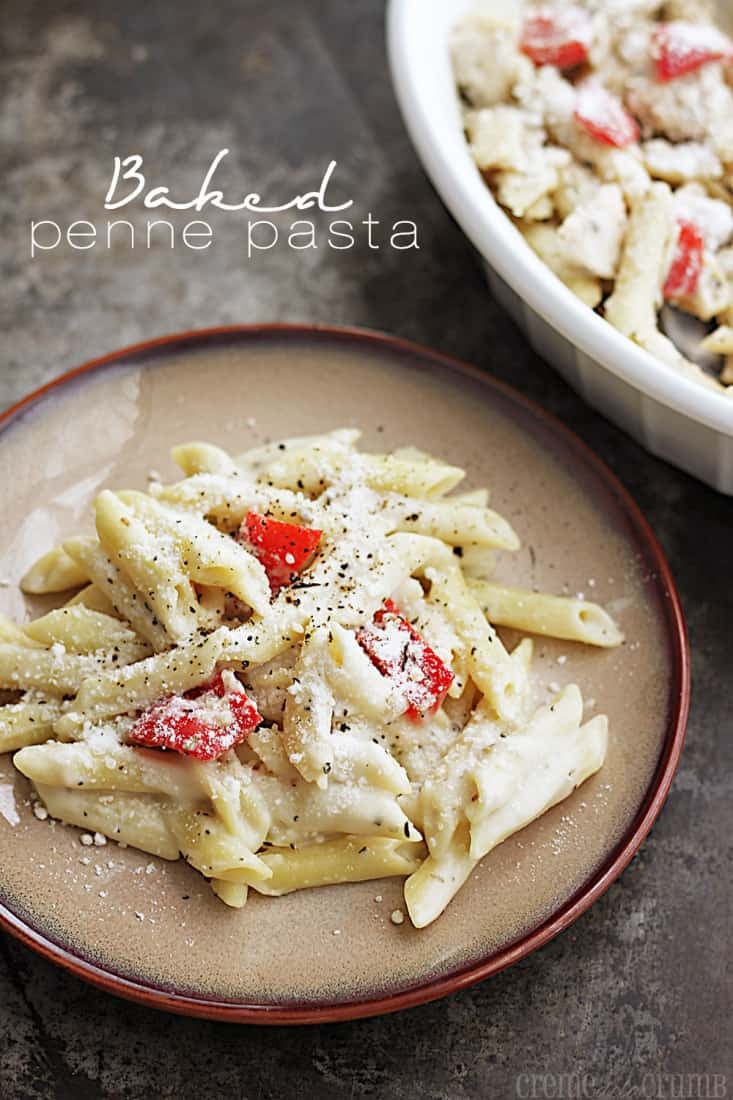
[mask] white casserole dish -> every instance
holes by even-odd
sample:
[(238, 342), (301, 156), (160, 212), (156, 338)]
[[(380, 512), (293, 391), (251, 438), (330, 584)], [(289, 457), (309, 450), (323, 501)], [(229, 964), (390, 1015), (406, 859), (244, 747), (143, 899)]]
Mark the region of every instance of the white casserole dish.
[[(390, 0), (388, 11), (388, 51), (393, 82), (408, 131), (425, 168), (441, 198), (482, 257), (493, 294), (526, 333), (535, 350), (557, 368), (569, 384), (587, 400), (656, 455), (671, 462), (724, 493), (733, 495), (733, 399), (675, 371), (633, 343), (577, 299), (532, 251), (493, 198), (472, 159), (464, 136), (449, 55), (448, 40), (451, 28), (464, 13), (481, 6), (481, 0)], [(506, 8), (517, 0), (502, 0)]]

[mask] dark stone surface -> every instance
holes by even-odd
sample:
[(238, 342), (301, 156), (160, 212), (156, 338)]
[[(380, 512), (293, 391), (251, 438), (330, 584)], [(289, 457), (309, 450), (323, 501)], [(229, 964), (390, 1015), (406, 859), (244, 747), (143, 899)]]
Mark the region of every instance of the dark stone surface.
[[(647, 454), (580, 401), (529, 348), (488, 295), (471, 250), (436, 199), (407, 141), (391, 91), (384, 57), (383, 6), (378, 0), (166, 2), (162, 0), (4, 0), (0, 31), (0, 136), (3, 141), (1, 300), (3, 339), (0, 401), (4, 404), (79, 361), (133, 341), (183, 328), (256, 319), (338, 322), (382, 328), (476, 362), (540, 401), (567, 422), (615, 468), (653, 523), (678, 579), (689, 622), (694, 658), (694, 701), (687, 745), (671, 796), (649, 839), (619, 882), (570, 931), (518, 966), (467, 992), (397, 1016), (337, 1026), (269, 1031), (168, 1017), (107, 997), (64, 974), (8, 938), (0, 938), (0, 1096), (5, 1097), (320, 1097), (468, 1098), (531, 1095), (534, 1073), (534, 1096), (576, 1096), (564, 1074), (594, 1074), (585, 1095), (720, 1096), (714, 1075), (730, 1075), (730, 959), (731, 578), (733, 504)], [(285, 197), (316, 185), (329, 158), (338, 159), (340, 189), (383, 223), (412, 217), (420, 226), (420, 252), (370, 251), (364, 240), (351, 251), (272, 249), (247, 262), (244, 233), (236, 214), (216, 220), (217, 242), (206, 252), (56, 249), (30, 262), (29, 219), (100, 220), (113, 154), (143, 153), (152, 181), (194, 194), (213, 154), (226, 145), (233, 151), (225, 177), (236, 192), (246, 187)], [(710, 1075), (702, 1080), (649, 1076), (657, 1074)]]

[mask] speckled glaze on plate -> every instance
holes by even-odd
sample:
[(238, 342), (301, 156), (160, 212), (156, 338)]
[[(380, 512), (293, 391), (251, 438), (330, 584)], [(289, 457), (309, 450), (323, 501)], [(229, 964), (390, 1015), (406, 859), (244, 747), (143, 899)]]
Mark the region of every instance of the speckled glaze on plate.
[(0, 467), (7, 538), (0, 555), (0, 610), (16, 616), (43, 611), (43, 601), (23, 601), (16, 582), (33, 559), (67, 534), (89, 528), (89, 503), (103, 487), (144, 486), (150, 469), (175, 477), (168, 452), (173, 443), (198, 437), (239, 451), (269, 438), (306, 434), (349, 424), (363, 429), (365, 448), (423, 447), (468, 470), (468, 487), (489, 484), (493, 506), (508, 517), (524, 542), (519, 554), (501, 556), (496, 573), (505, 580), (554, 592), (583, 592), (611, 607), (628, 638), (616, 651), (595, 651), (569, 643), (537, 640), (535, 665), (539, 701), (564, 682), (577, 681), (594, 709), (610, 715), (610, 745), (605, 768), (565, 802), (490, 853), (440, 919), (424, 931), (390, 922), (390, 912), (402, 906), (400, 880), (324, 888), (269, 900), (253, 893), (241, 912), (223, 907), (193, 870), (110, 844), (82, 847), (79, 830), (32, 816), (27, 787), (6, 756), (0, 758), (0, 923), (28, 945), (103, 989), (171, 1011), (236, 1021), (271, 1023), (317, 1022), (371, 1015), (414, 1005), (467, 986), (521, 958), (566, 927), (604, 891), (630, 860), (662, 807), (681, 752), (689, 699), (689, 664), (684, 621), (669, 570), (649, 528), (614, 476), (582, 443), (550, 416), (486, 374), (406, 342), (372, 333), (296, 326), (257, 326), (212, 330), (164, 338), (88, 363), (27, 398), (0, 418)]

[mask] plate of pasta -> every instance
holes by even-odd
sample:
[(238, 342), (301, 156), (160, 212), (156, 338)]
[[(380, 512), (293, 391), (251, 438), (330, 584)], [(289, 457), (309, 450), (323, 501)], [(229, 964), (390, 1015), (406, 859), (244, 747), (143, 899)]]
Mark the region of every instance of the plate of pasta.
[(161, 339), (88, 364), (8, 410), (1, 425), (0, 466), (11, 522), (0, 564), (0, 918), (5, 927), (44, 954), (105, 989), (175, 1011), (244, 1021), (297, 1022), (364, 1016), (421, 1002), (484, 978), (548, 940), (587, 908), (629, 861), (662, 806), (681, 750), (690, 687), (684, 625), (670, 573), (649, 529), (612, 474), (560, 425), (487, 375), (397, 339), (347, 330), (271, 326), (213, 330)]

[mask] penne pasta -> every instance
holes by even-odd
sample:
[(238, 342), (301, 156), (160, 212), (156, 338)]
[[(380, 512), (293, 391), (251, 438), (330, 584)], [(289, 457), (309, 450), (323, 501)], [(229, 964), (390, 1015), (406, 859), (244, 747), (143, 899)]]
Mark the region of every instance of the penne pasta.
[(187, 477), (201, 473), (232, 475), (236, 476), (239, 471), (236, 463), (222, 448), (206, 443), (193, 442), (172, 448), (171, 456)]
[(180, 555), (169, 540), (162, 540), (144, 524), (129, 506), (116, 495), (108, 491), (101, 494), (95, 502), (97, 532), (101, 546), (114, 566), (118, 568), (135, 590), (143, 594), (145, 606), (150, 610), (156, 623), (161, 623), (171, 643), (179, 643), (192, 637), (199, 628), (199, 611), (197, 597), (190, 578), (183, 570)]
[(481, 581), (470, 581), (469, 586), (489, 622), (527, 632), (604, 647), (615, 647), (623, 642), (623, 635), (610, 615), (599, 604), (573, 597), (558, 597)]
[(459, 549), (462, 554), (464, 547), (484, 547), (516, 551), (520, 546), (517, 536), (507, 521), (497, 513), (487, 508), (465, 503), (454, 504), (452, 498), (436, 501), (398, 500), (389, 511), (394, 518), (395, 530), (410, 531), (432, 537)]
[(523, 662), (513, 660), (493, 628), (486, 620), (475, 598), (470, 591), (457, 568), (440, 572), (434, 566), (426, 569), (426, 578), (431, 581), (433, 598), (441, 601), (462, 640), (463, 651), (469, 675), (492, 704), (499, 718), (515, 718), (520, 715), (527, 690), (527, 674)]
[(245, 905), (248, 894), (248, 886), (243, 883), (231, 882), (219, 879), (211, 879), (210, 883), (212, 890), (216, 896), (228, 906), (236, 909), (241, 908)]
[(36, 782), (37, 793), (51, 816), (89, 831), (98, 832), (114, 840), (167, 860), (177, 860), (180, 854), (177, 840), (169, 826), (163, 805), (160, 800), (123, 793), (108, 794), (91, 791), (81, 792), (54, 785), (46, 785)]
[(41, 595), (57, 593), (85, 585), (89, 578), (83, 564), (68, 555), (62, 547), (55, 547), (38, 559), (22, 578), (20, 585), (23, 592), (33, 595)]
[(10, 689), (46, 691), (54, 695), (76, 694), (83, 682), (97, 670), (111, 661), (108, 655), (98, 660), (95, 656), (67, 653), (63, 646), (53, 646), (49, 649), (28, 645), (0, 642), (0, 689)]
[(106, 654), (117, 654), (119, 662), (127, 664), (151, 655), (151, 647), (131, 629), (118, 619), (80, 604), (54, 610), (24, 626), (24, 632), (31, 640), (47, 647), (62, 645), (68, 651), (81, 654), (93, 654), (101, 651)]
[(348, 836), (297, 849), (270, 847), (261, 857), (273, 874), (265, 881), (251, 883), (259, 892), (271, 896), (280, 896), (297, 890), (348, 882), (355, 882), (410, 874), (419, 867), (420, 859), (414, 846), (381, 837), (355, 837)]
[(107, 739), (103, 744), (81, 742), (64, 744), (53, 742), (24, 748), (15, 754), (14, 763), (17, 769), (34, 783), (46, 786), (60, 786), (79, 791), (106, 791), (147, 794), (170, 798), (189, 809), (199, 806), (207, 797), (190, 762), (173, 754), (154, 753), (123, 744), (111, 745)]
[(52, 737), (54, 723), (61, 713), (61, 704), (59, 700), (48, 699), (37, 701), (23, 699), (18, 702), (0, 706), (0, 754), (15, 751), (29, 745), (40, 744)]
[(671, 191), (666, 183), (654, 183), (644, 196), (638, 199), (633, 208), (613, 293), (606, 303), (605, 312), (606, 319), (626, 335), (643, 344), (648, 334), (657, 331), (656, 313), (661, 303), (661, 288), (663, 280), (663, 267), (667, 254), (673, 225), (672, 216), (673, 203)]
[(64, 607), (72, 607), (80, 605), (114, 618), (120, 618), (119, 614), (115, 609), (108, 597), (101, 591), (93, 585), (89, 584), (83, 588), (64, 604)]
[[(569, 5), (512, 4), (511, 20), (505, 20), (507, 4), (476, 2), (462, 10), (450, 37), (450, 54), (468, 150), (495, 199), (543, 263), (582, 303), (667, 366), (724, 396), (733, 382), (731, 312), (733, 274), (733, 147), (724, 120), (733, 112), (733, 91), (726, 66), (715, 62), (731, 53), (731, 41), (712, 21), (726, 22), (729, 6), (693, 0), (670, 3), (583, 0)], [(674, 318), (677, 310), (718, 326), (701, 341), (695, 363), (686, 358), (697, 328)], [(704, 357), (722, 356), (717, 365)]]
[(165, 649), (169, 642), (164, 626), (157, 618), (143, 593), (138, 594), (133, 583), (127, 580), (120, 567), (108, 557), (98, 540), (84, 537), (76, 537), (65, 542), (64, 549), (69, 556), (83, 565), (95, 588), (108, 598), (116, 614), (129, 623), (135, 632), (147, 640), (156, 652)]
[(0, 614), (0, 643), (23, 647), (24, 648), (42, 648), (42, 643), (33, 640), (27, 632), (20, 626), (4, 615)]
[(346, 429), (259, 447), (235, 458), (216, 445), (195, 441), (172, 451), (185, 476), (174, 485), (151, 484), (148, 491), (104, 491), (93, 502), (97, 535), (70, 537), (33, 567), (24, 582), (28, 591), (49, 593), (79, 587), (62, 605), (20, 625), (0, 616), (0, 744), (53, 817), (168, 860), (183, 858), (208, 881), (214, 898), (235, 909), (245, 905), (250, 887), (269, 898), (299, 890), (401, 875), (409, 911), (416, 928), (434, 921), (485, 854), (564, 797), (602, 765), (607, 729), (602, 715), (583, 725), (581, 691), (571, 685), (548, 707), (533, 710), (530, 637), (521, 639), (510, 653), (495, 630), (498, 625), (609, 648), (624, 638), (609, 614), (597, 604), (525, 591), (487, 581), (495, 555), (514, 552), (521, 542), (509, 522), (489, 508), (486, 489), (452, 494), (464, 471), (411, 446), (386, 454), (359, 453), (356, 430)]

